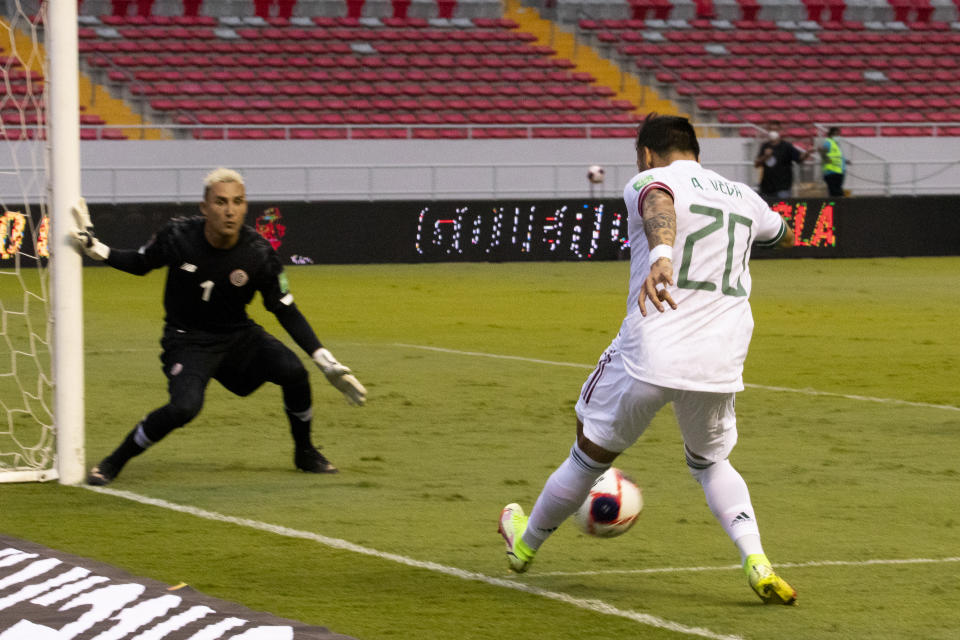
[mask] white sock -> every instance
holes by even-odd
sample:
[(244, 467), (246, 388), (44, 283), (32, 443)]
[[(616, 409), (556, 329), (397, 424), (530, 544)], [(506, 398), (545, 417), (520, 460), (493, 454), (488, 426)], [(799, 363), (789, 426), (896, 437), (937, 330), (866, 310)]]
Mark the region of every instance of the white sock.
[(763, 553), (758, 526), (747, 486), (741, 475), (732, 466), (727, 459), (702, 469), (691, 468), (691, 472), (703, 488), (708, 505), (712, 512), (727, 534), (736, 545), (741, 555), (741, 562), (750, 554)]
[(576, 511), (586, 498), (596, 479), (609, 468), (611, 464), (602, 464), (590, 459), (575, 443), (570, 451), (570, 455), (548, 479), (530, 514), (528, 524), (522, 538), (529, 547), (535, 550), (570, 516)]
[(746, 534), (734, 541), (741, 555), (741, 564), (743, 564), (747, 557), (751, 555), (765, 555), (762, 546), (759, 534)]

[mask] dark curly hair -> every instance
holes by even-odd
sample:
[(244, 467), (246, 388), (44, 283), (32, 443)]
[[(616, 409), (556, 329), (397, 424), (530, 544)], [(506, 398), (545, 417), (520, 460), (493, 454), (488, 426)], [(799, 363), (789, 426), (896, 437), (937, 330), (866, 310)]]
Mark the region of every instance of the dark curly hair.
[(637, 128), (636, 150), (646, 147), (659, 156), (664, 156), (671, 152), (692, 152), (699, 160), (700, 148), (693, 126), (687, 118), (677, 116), (661, 115), (651, 112)]

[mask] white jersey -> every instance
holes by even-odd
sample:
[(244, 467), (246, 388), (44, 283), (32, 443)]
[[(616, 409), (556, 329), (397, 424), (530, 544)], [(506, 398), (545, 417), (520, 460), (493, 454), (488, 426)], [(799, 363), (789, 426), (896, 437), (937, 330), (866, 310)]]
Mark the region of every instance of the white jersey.
[[(753, 319), (748, 299), (752, 285), (748, 266), (752, 243), (775, 245), (786, 231), (782, 219), (754, 192), (744, 184), (728, 180), (691, 160), (682, 160), (665, 167), (645, 171), (632, 178), (624, 189), (631, 254), (631, 267), (627, 314), (620, 331), (620, 347), (626, 370), (632, 377), (663, 387), (710, 392), (733, 392), (743, 390), (742, 371), (753, 329)], [(672, 255), (675, 285), (668, 288), (678, 307), (660, 313), (647, 301), (647, 317), (640, 314), (638, 303), (644, 281), (649, 274), (648, 247), (640, 205), (651, 189), (661, 189), (672, 195), (677, 219), (677, 232)]]

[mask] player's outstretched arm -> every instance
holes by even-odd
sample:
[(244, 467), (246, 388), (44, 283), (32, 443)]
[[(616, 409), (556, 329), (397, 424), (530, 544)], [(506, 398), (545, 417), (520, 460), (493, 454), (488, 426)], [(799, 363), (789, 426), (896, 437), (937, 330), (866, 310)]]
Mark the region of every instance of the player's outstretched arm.
[(795, 246), (795, 238), (793, 230), (789, 224), (784, 224), (785, 231), (777, 245), (777, 246), (781, 248), (789, 248)]
[(661, 189), (652, 189), (645, 197), (642, 205), (644, 228), (650, 250), (650, 271), (643, 285), (638, 302), (642, 316), (647, 315), (646, 302), (648, 298), (659, 312), (665, 311), (662, 302), (667, 302), (672, 309), (676, 309), (677, 305), (666, 287), (674, 284), (673, 275), (672, 248), (676, 234), (676, 213), (671, 195)]
[(110, 247), (97, 239), (94, 233), (94, 228), (90, 218), (87, 206), (84, 198), (80, 198), (71, 209), (78, 227), (70, 232), (86, 255), (97, 261), (106, 261), (110, 254)]
[(361, 407), (366, 401), (366, 389), (352, 374), (350, 369), (336, 360), (330, 351), (322, 347), (312, 352), (312, 358), (330, 383), (342, 393), (349, 403)]
[(163, 251), (152, 241), (142, 250), (135, 250), (113, 249), (95, 237), (94, 229), (85, 200), (81, 197), (71, 209), (77, 225), (71, 234), (85, 254), (96, 261), (103, 262), (119, 270), (136, 275), (143, 275), (165, 263)]

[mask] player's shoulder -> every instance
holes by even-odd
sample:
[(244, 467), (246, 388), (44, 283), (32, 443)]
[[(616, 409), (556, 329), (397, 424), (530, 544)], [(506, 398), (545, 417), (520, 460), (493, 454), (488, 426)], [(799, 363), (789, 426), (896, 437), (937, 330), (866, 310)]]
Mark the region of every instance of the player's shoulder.
[(191, 216), (178, 216), (170, 219), (160, 231), (175, 235), (194, 232), (203, 226), (204, 220), (203, 216), (195, 215)]
[(204, 218), (201, 216), (179, 216), (170, 219), (154, 236), (159, 241), (167, 243), (183, 244), (191, 241), (196, 238), (198, 233), (202, 233)]
[[(709, 184), (714, 191), (734, 196), (739, 200), (744, 200), (750, 204), (753, 208), (768, 209), (769, 207), (766, 202), (752, 187), (743, 182), (728, 178), (710, 169), (703, 169), (703, 174), (708, 178)], [(702, 186), (706, 188), (707, 184)]]
[(656, 183), (665, 184), (672, 180), (672, 176), (666, 167), (658, 167), (645, 170), (635, 175), (625, 186), (625, 192), (634, 192), (639, 193), (645, 190), (649, 186)]
[(240, 243), (248, 247), (258, 251), (273, 252), (273, 248), (269, 241), (265, 238), (251, 226), (246, 224), (241, 227), (240, 236)]
[(239, 242), (249, 254), (253, 254), (258, 262), (269, 263), (279, 265), (279, 257), (270, 242), (252, 227), (248, 225), (244, 225), (241, 229)]

